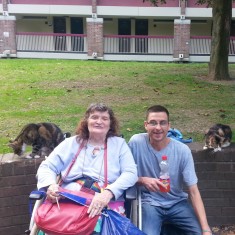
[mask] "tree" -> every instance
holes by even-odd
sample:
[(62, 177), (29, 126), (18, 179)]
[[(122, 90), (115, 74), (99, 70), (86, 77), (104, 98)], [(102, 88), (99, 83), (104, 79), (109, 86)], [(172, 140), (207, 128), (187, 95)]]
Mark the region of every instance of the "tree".
[(230, 80), (231, 78), (229, 74), (228, 61), (229, 50), (230, 38), (230, 33), (232, 13), (232, 0), (228, 0), (224, 1), (222, 0), (214, 0), (212, 4), (212, 8), (213, 24), (212, 31), (211, 50), (209, 68), (209, 73), (208, 75), (211, 80)]
[[(211, 51), (210, 56), (209, 69), (208, 78), (212, 80), (230, 80), (232, 79), (229, 74), (228, 61), (229, 50), (230, 38), (230, 33), (232, 14), (232, 4), (233, 0), (197, 0), (197, 4), (203, 4), (207, 3), (208, 5), (212, 7), (212, 19), (213, 23), (212, 28)], [(160, 3), (166, 3), (167, 0), (143, 0), (143, 2), (149, 1), (156, 6)], [(186, 1), (182, 0), (180, 1)]]

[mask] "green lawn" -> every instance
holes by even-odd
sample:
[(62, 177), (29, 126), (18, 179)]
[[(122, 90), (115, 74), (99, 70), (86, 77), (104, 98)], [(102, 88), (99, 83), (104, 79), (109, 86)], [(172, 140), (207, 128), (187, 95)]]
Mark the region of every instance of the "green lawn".
[[(229, 124), (235, 132), (235, 80), (228, 82), (210, 82), (206, 80), (208, 65), (201, 63), (181, 64), (173, 63), (127, 62), (90, 61), (70, 60), (9, 59), (1, 59), (0, 64), (0, 80), (1, 84), (0, 99), (1, 114), (0, 119), (0, 153), (12, 152), (7, 145), (9, 140), (15, 138), (24, 125), (33, 122), (52, 122), (60, 126), (63, 131), (73, 133), (78, 122), (89, 104), (95, 102), (104, 102), (112, 107), (120, 121), (121, 130), (127, 141), (134, 133), (143, 132), (143, 121), (145, 117), (145, 109), (151, 105), (158, 104), (166, 106), (170, 112), (171, 125), (181, 131), (185, 137), (193, 137), (194, 141), (203, 141), (204, 131), (215, 123)], [(230, 73), (235, 76), (235, 65), (230, 65)]]

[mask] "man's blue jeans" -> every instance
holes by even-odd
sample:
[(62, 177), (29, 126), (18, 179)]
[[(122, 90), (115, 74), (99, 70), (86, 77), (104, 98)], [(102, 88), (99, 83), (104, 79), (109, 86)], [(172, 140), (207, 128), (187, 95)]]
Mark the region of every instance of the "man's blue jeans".
[[(160, 207), (148, 205), (147, 203), (142, 203), (142, 230), (148, 235), (160, 235), (162, 223), (167, 221), (172, 224), (177, 228), (183, 231), (183, 235), (201, 235), (201, 227), (196, 216), (194, 211), (192, 207), (187, 200), (184, 200), (171, 207), (167, 209)], [(168, 234), (163, 234), (166, 235)]]

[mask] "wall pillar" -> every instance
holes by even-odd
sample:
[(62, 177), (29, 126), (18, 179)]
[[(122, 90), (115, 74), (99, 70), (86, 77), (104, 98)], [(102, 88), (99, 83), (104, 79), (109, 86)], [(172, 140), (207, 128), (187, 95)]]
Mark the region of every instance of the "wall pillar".
[(88, 59), (103, 59), (104, 50), (103, 45), (104, 44), (103, 39), (104, 41), (103, 34), (103, 18), (97, 18), (97, 0), (92, 0), (92, 18), (87, 18), (86, 23), (87, 21), (87, 51)]
[(176, 61), (189, 61), (190, 42), (190, 30), (191, 20), (187, 20), (182, 17), (182, 19), (175, 19), (174, 22), (174, 45), (173, 60)]
[(103, 34), (103, 19), (101, 18), (97, 18), (93, 17), (95, 18), (87, 18), (87, 47), (88, 59), (103, 59), (103, 55), (104, 51), (103, 46), (103, 39), (104, 41)]
[(16, 47), (16, 20), (15, 16), (11, 16), (5, 15), (7, 16), (0, 16), (0, 57), (16, 57), (16, 52), (17, 54)]
[(7, 0), (3, 0), (2, 3), (3, 9), (2, 16), (0, 16), (0, 58), (3, 57), (16, 57), (16, 52), (17, 54), (16, 47), (16, 20), (15, 16), (9, 16), (8, 11), (8, 2)]

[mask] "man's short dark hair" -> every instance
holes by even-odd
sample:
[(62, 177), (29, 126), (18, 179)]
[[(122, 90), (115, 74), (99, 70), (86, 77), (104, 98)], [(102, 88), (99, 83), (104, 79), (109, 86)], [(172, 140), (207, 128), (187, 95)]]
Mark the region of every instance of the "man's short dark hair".
[(169, 121), (169, 111), (164, 106), (158, 105), (154, 105), (150, 107), (149, 107), (146, 112), (146, 120), (148, 119), (149, 113), (158, 112), (165, 112), (167, 115)]

